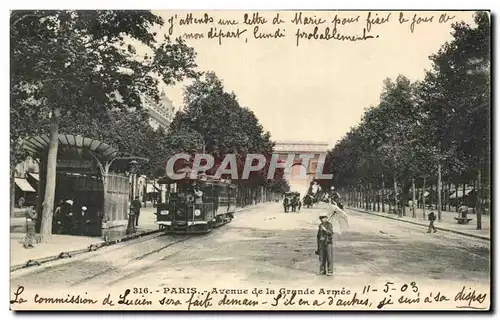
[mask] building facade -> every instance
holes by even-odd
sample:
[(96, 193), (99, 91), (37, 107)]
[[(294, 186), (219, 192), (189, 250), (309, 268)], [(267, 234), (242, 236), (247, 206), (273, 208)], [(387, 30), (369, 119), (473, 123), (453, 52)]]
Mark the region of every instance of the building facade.
[(150, 117), (150, 124), (156, 131), (160, 126), (167, 130), (172, 121), (176, 113), (176, 109), (173, 105), (172, 101), (167, 97), (163, 90), (160, 95), (160, 99), (158, 103), (150, 100), (147, 100), (145, 104), (146, 109)]
[[(318, 166), (324, 167), (323, 162), (328, 150), (328, 142), (304, 141), (277, 141), (275, 144), (274, 153), (279, 154), (282, 161), (286, 161), (289, 154), (294, 154), (294, 160), (288, 181), (291, 191), (299, 192), (302, 195), (306, 193), (311, 182), (316, 178)], [(308, 155), (312, 158), (306, 163), (299, 157), (301, 155)]]

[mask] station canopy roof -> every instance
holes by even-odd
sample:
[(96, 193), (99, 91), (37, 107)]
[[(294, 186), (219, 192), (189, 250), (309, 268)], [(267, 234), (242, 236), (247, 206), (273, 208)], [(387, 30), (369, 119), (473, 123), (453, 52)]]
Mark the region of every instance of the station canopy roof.
[(36, 192), (36, 190), (25, 180), (27, 179), (15, 178), (15, 184), (24, 192)]
[[(79, 148), (85, 148), (94, 152), (97, 156), (103, 160), (110, 160), (114, 158), (118, 155), (118, 150), (110, 145), (94, 139), (85, 137), (66, 134), (59, 134), (58, 138), (59, 144)], [(28, 139), (23, 142), (23, 148), (31, 154), (38, 157), (42, 152), (48, 148), (50, 141), (50, 136), (46, 134), (45, 135), (35, 136)]]

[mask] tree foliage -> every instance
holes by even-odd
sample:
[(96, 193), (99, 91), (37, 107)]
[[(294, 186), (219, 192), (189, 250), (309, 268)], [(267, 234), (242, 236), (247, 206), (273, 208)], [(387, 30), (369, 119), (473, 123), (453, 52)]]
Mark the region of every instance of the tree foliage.
[(490, 19), (488, 13), (478, 12), (475, 16), (475, 27), (461, 22), (453, 24), (452, 40), (444, 44), (438, 52), (430, 57), (433, 68), (427, 72), (423, 81), (413, 83), (402, 75), (393, 80), (387, 79), (384, 83), (379, 105), (366, 110), (360, 124), (351, 130), (335, 146), (328, 155), (330, 166), (328, 170), (334, 174), (333, 183), (340, 187), (355, 186), (360, 183), (369, 183), (380, 188), (381, 178), (388, 179), (395, 177), (402, 182), (413, 177), (419, 178), (425, 176), (435, 181), (437, 163), (442, 164), (443, 176), (449, 181), (460, 182), (473, 180), (473, 174), (479, 169), (488, 172), (490, 153)]
[[(100, 118), (108, 118), (108, 110), (120, 110), (141, 109), (145, 96), (158, 101), (158, 85), (160, 81), (169, 85), (188, 77), (197, 77), (195, 58), (195, 52), (180, 39), (173, 41), (166, 37), (159, 42), (155, 33), (151, 32), (151, 28), (165, 23), (162, 18), (148, 11), (123, 10), (69, 11), (38, 11), (14, 11), (11, 15), (11, 149), (14, 155), (12, 162), (17, 162), (23, 158), (18, 147), (20, 139), (48, 130), (47, 123), (51, 111), (58, 108), (63, 118), (75, 119), (90, 118), (96, 125)], [(89, 127), (88, 132), (99, 127)], [(69, 121), (78, 125), (79, 121)]]
[[(152, 27), (164, 25), (163, 19), (149, 11), (117, 10), (76, 11), (72, 10), (51, 11), (37, 10), (33, 11), (16, 11), (11, 14), (11, 117), (19, 123), (35, 125), (41, 131), (48, 130), (50, 138), (47, 160), (47, 174), (41, 219), (41, 238), (50, 237), (56, 184), (56, 170), (59, 126), (66, 116), (74, 120), (88, 116), (91, 126), (85, 129), (81, 125), (79, 130), (88, 131), (99, 129), (99, 119), (116, 116), (110, 112), (117, 110), (140, 110), (144, 101), (149, 98), (158, 101), (160, 81), (169, 86), (187, 77), (197, 77), (195, 58), (195, 52), (180, 39), (173, 41), (166, 37), (161, 42), (157, 41), (156, 34), (151, 31)], [(117, 125), (129, 135), (127, 139), (118, 139), (114, 141), (119, 146), (129, 147), (128, 152), (140, 152), (144, 149), (139, 142), (141, 135), (135, 133), (133, 125), (141, 122), (133, 121), (124, 126), (120, 119), (109, 122)], [(24, 126), (11, 130), (11, 148), (18, 149), (21, 140), (34, 131)], [(38, 119), (33, 124), (32, 119), (23, 121), (22, 114), (36, 115)], [(12, 152), (14, 163), (22, 157), (21, 152)], [(50, 118), (49, 131), (45, 125)], [(132, 116), (143, 116), (139, 113)]]
[[(263, 154), (269, 161), (275, 144), (271, 141), (269, 132), (265, 132), (254, 113), (249, 108), (241, 107), (235, 94), (226, 91), (222, 82), (213, 72), (207, 72), (203, 79), (199, 79), (185, 89), (184, 100), (186, 106), (184, 110), (177, 113), (169, 128), (172, 136), (169, 140), (172, 150), (179, 150), (199, 152), (205, 147), (205, 152), (213, 156), (215, 161), (214, 169), (210, 173), (215, 173), (226, 154), (237, 154), (238, 177), (241, 177), (247, 154)], [(267, 180), (268, 165), (260, 171), (251, 173), (250, 178), (246, 181), (239, 180), (234, 182), (254, 187), (267, 185), (271, 182)], [(287, 183), (281, 182), (272, 182), (273, 188), (280, 189)]]

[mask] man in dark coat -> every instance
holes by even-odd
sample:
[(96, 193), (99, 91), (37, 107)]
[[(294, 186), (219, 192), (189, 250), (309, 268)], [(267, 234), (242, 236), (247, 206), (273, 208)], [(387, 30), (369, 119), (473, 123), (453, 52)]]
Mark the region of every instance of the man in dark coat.
[(129, 207), (128, 220), (128, 222), (126, 232), (127, 235), (134, 233), (136, 231), (134, 225), (136, 220), (135, 215), (136, 217), (136, 211), (132, 201)]
[(132, 203), (133, 211), (134, 209), (135, 223), (135, 227), (139, 226), (138, 225), (138, 222), (141, 208), (142, 206), (138, 196), (136, 196)]
[(436, 214), (435, 216), (434, 212), (430, 212), (428, 216), (428, 220), (430, 221), (427, 233), (431, 233), (431, 231), (432, 229), (435, 234), (437, 231), (437, 230), (434, 225), (434, 223), (436, 219)]
[(321, 221), (319, 225), (317, 236), (317, 252), (315, 253), (319, 255), (320, 265), (320, 269), (319, 274), (325, 274), (331, 276), (333, 272), (333, 225), (328, 221), (328, 217), (323, 214), (319, 217)]

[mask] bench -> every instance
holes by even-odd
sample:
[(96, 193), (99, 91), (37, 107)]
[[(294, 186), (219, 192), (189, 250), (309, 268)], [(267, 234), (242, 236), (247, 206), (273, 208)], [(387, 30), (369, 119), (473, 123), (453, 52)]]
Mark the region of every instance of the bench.
[(453, 219), (457, 220), (457, 223), (460, 224), (467, 224), (474, 219), (470, 218), (460, 218), (456, 217)]

